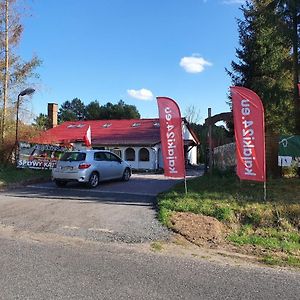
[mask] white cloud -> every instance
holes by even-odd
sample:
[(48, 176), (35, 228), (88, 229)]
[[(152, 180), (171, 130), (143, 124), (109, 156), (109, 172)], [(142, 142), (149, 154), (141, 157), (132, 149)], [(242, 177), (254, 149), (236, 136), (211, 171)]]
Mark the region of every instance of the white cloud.
[(143, 88), (139, 90), (137, 90), (131, 89), (127, 90), (128, 95), (136, 99), (148, 101), (146, 100), (152, 100), (153, 98), (153, 94), (150, 90)]
[(224, 0), (223, 3), (226, 4), (230, 4), (228, 5), (233, 4), (244, 4), (245, 2), (245, 0)]
[(193, 55), (189, 57), (185, 57), (181, 58), (180, 63), (180, 65), (186, 72), (191, 73), (199, 73), (205, 70), (205, 66), (211, 66), (212, 64), (204, 59), (204, 58), (196, 54), (193, 54)]

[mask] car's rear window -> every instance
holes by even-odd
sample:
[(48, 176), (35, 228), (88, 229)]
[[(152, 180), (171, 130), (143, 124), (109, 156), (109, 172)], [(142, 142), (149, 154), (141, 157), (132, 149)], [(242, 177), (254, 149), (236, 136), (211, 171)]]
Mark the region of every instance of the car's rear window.
[(86, 153), (76, 152), (68, 152), (64, 153), (60, 160), (63, 161), (84, 161), (86, 157)]

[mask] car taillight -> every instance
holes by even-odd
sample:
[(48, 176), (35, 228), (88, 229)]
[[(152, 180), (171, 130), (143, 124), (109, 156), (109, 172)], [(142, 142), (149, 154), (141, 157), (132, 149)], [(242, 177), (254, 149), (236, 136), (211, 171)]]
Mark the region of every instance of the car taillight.
[(86, 169), (90, 167), (91, 165), (92, 164), (82, 163), (81, 163), (78, 168), (81, 169)]

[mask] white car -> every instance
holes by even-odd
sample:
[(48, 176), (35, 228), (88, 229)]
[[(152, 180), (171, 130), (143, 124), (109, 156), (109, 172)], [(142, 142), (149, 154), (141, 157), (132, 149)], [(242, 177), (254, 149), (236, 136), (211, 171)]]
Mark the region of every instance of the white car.
[(52, 169), (52, 180), (60, 187), (64, 186), (69, 182), (73, 181), (81, 183), (86, 183), (91, 188), (95, 188), (99, 183), (101, 181), (116, 179), (120, 179), (126, 181), (130, 179), (132, 173), (130, 165), (112, 152), (103, 150), (83, 150), (77, 151), (65, 152), (57, 163), (56, 168)]

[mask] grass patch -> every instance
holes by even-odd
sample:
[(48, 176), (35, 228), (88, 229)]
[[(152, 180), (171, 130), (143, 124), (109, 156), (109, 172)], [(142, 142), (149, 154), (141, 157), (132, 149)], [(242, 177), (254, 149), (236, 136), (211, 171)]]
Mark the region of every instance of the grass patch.
[(295, 253), (299, 252), (300, 248), (300, 236), (298, 232), (288, 232), (281, 229), (269, 228), (261, 228), (254, 230), (253, 227), (248, 225), (249, 226), (243, 226), (237, 233), (233, 233), (228, 236), (228, 240), (238, 245), (242, 245), (249, 244), (263, 247), (264, 249), (275, 250), (279, 250), (288, 253)]
[(300, 267), (300, 258), (298, 257), (291, 256), (283, 257), (278, 257), (271, 255), (265, 255), (267, 256), (263, 257), (261, 261), (269, 265), (283, 266), (287, 266)]
[(18, 169), (14, 166), (0, 166), (0, 186), (6, 186), (10, 184), (20, 183), (24, 183), (36, 180), (50, 180), (51, 176), (51, 172), (50, 170), (46, 170), (24, 169)]
[(163, 247), (161, 243), (159, 242), (152, 242), (150, 246), (151, 246), (151, 250), (153, 251), (157, 251), (158, 252), (163, 250)]
[(188, 191), (185, 195), (183, 184), (179, 184), (172, 190), (166, 193), (160, 195), (158, 200), (160, 220), (168, 226), (170, 217), (175, 212), (189, 212), (214, 217), (227, 225), (231, 230), (228, 236), (228, 241), (238, 246), (243, 247), (249, 245), (265, 249), (267, 253), (272, 252), (281, 252), (287, 255), (283, 258), (274, 258), (273, 262), (269, 257), (264, 257), (265, 262), (275, 263), (276, 259), (283, 260), (280, 264), (299, 266), (300, 248), (300, 237), (299, 233), (300, 223), (300, 179), (294, 178), (270, 179), (267, 183), (267, 202), (263, 198), (263, 184), (254, 182), (240, 181), (235, 175), (229, 174), (216, 173), (211, 176), (207, 175), (191, 180), (187, 182)]

